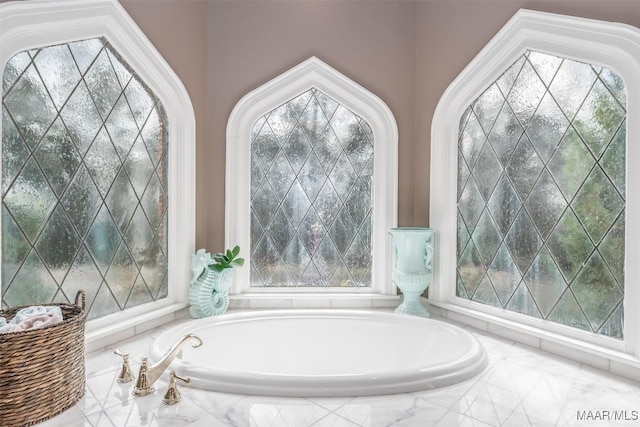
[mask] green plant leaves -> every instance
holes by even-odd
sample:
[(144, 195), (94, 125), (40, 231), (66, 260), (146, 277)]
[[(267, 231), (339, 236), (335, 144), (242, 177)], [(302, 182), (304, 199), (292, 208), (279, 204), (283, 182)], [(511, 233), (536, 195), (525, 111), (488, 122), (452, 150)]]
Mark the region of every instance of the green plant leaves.
[(244, 265), (244, 258), (236, 258), (240, 252), (240, 248), (237, 244), (233, 249), (228, 249), (223, 253), (218, 253), (211, 255), (216, 264), (211, 264), (209, 267), (213, 270), (219, 272), (227, 268), (240, 267)]
[(226, 267), (221, 264), (213, 264), (208, 267), (215, 271), (219, 272), (223, 271)]
[(244, 260), (243, 258), (239, 258), (230, 262), (229, 265), (235, 267), (240, 267), (244, 265)]

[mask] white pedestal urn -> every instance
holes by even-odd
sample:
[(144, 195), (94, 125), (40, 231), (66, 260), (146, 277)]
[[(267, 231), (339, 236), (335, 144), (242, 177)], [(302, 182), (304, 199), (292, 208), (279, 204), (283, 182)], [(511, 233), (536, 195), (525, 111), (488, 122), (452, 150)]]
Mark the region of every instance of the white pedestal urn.
[(435, 231), (429, 228), (413, 227), (400, 227), (388, 229), (393, 239), (394, 268), (392, 274), (392, 280), (404, 295), (403, 302), (396, 308), (395, 313), (426, 317), (431, 317), (420, 301), (421, 294), (425, 291), (432, 281), (432, 272), (431, 263), (433, 255), (432, 237)]

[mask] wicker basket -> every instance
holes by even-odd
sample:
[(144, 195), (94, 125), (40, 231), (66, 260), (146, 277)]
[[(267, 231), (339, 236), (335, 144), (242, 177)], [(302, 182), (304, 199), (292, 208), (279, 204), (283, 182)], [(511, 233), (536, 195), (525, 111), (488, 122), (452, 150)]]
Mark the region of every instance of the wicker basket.
[[(61, 307), (64, 322), (51, 326), (18, 332), (0, 333), (0, 426), (5, 427), (28, 426), (50, 418), (73, 406), (85, 393), (84, 333), (86, 316), (85, 307), (85, 295), (83, 291), (78, 291), (74, 304), (49, 304)], [(22, 306), (0, 311), (0, 316), (11, 319)]]

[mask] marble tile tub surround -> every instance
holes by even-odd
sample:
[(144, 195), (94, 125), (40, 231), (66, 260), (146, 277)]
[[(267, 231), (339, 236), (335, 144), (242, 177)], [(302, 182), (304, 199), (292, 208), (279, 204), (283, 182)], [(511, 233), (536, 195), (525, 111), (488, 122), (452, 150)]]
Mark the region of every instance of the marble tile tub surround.
[[(59, 416), (37, 425), (42, 427), (65, 426), (127, 427), (132, 426), (197, 426), (208, 427), (283, 426), (294, 427), (317, 426), (442, 426), (623, 426), (640, 425), (640, 384), (576, 362), (466, 326), (459, 325), (473, 333), (486, 348), (490, 361), (486, 371), (474, 378), (449, 387), (412, 393), (369, 397), (308, 399), (302, 398), (280, 398), (218, 393), (181, 386), (183, 400), (175, 406), (164, 406), (161, 401), (167, 385), (166, 374), (158, 381), (155, 394), (135, 399), (131, 394), (133, 383), (119, 384), (115, 381), (121, 358), (113, 354), (114, 347), (130, 352), (133, 370), (137, 374), (140, 357), (147, 353), (149, 345), (158, 334), (172, 325), (164, 325), (100, 350), (87, 354), (87, 389), (85, 397), (75, 406)], [(451, 319), (440, 319), (455, 324)]]

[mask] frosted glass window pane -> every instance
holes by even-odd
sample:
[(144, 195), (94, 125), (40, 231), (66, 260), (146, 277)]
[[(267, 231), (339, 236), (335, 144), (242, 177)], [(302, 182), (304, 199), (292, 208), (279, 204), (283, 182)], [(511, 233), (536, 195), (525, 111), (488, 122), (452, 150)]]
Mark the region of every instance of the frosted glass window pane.
[(459, 129), (458, 194), (458, 242), (457, 293), (458, 297), (551, 321), (619, 339), (623, 339), (624, 253), (625, 204), (626, 89), (623, 80), (611, 70), (551, 55), (528, 51), (465, 110)]
[(2, 307), (72, 300), (79, 289), (85, 290), (90, 319), (167, 297), (166, 223), (168, 202), (166, 184), (167, 120), (161, 103), (138, 76), (102, 37), (41, 48), (30, 55), (23, 51), (11, 59), (3, 71), (2, 156), (3, 181), (2, 214)]
[(275, 286), (319, 287), (371, 286), (371, 233), (373, 137), (370, 127), (364, 120), (317, 89), (311, 89), (270, 112), (257, 121), (252, 130), (251, 269), (251, 287)]

